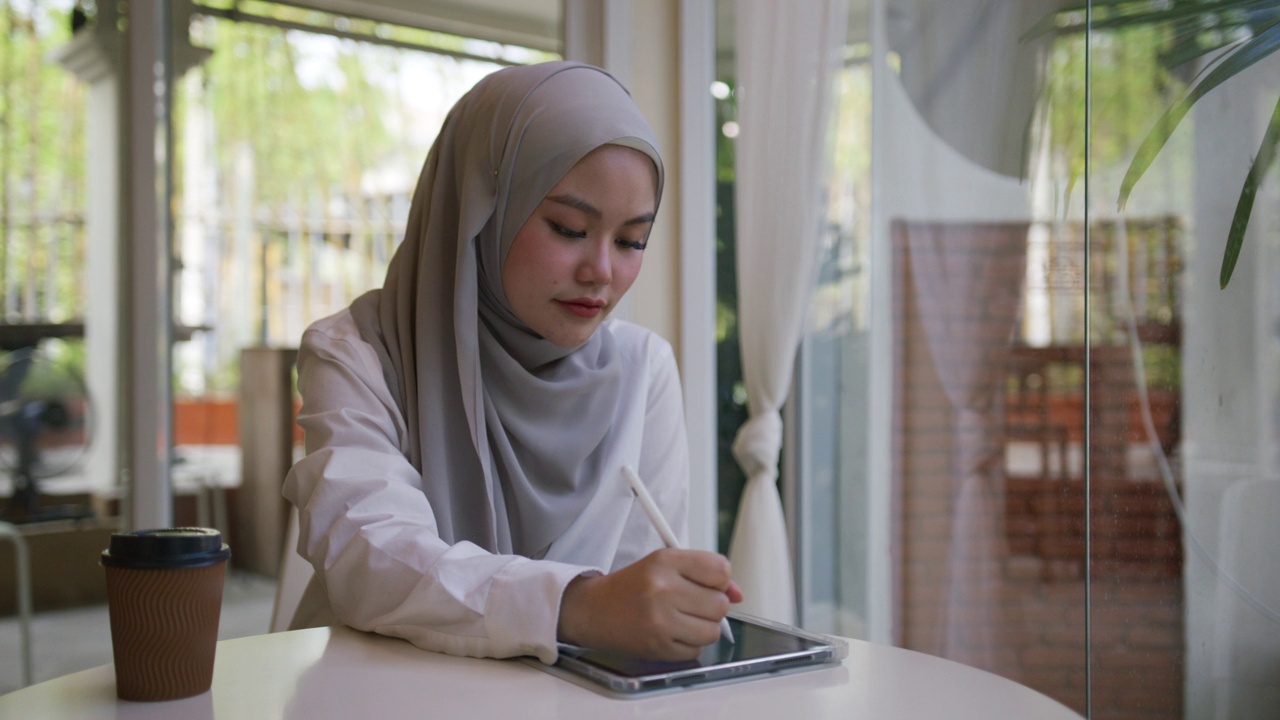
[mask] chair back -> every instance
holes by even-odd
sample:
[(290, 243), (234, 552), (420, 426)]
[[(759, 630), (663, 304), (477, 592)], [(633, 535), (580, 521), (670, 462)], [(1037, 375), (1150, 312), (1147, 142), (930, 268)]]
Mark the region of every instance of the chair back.
[(269, 631), (274, 633), (287, 630), (304, 592), (314, 573), (314, 567), (297, 553), (299, 530), (299, 519), (296, 507), (290, 506), (278, 578), (278, 583)]

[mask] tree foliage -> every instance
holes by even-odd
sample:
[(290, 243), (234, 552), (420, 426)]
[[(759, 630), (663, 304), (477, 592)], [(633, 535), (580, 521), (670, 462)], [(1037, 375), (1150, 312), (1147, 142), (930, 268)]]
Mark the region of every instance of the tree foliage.
[(82, 315), (84, 300), (79, 275), (84, 201), (84, 90), (66, 70), (47, 60), (49, 53), (70, 39), (67, 3), (6, 3), (0, 8), (0, 231), (0, 302), (5, 320), (65, 321)]
[[(1155, 56), (1162, 67), (1172, 71), (1200, 62), (1202, 66), (1188, 86), (1157, 118), (1133, 155), (1119, 191), (1117, 202), (1122, 209), (1138, 181), (1142, 178), (1194, 104), (1211, 91), (1280, 50), (1280, 0), (1091, 0), (1048, 16), (1027, 34), (1034, 37), (1048, 32), (1069, 35), (1089, 34), (1088, 43), (1103, 41), (1113, 33), (1156, 32), (1162, 43)], [(1243, 244), (1258, 187), (1272, 165), (1280, 139), (1280, 97), (1246, 176), (1226, 239), (1219, 280), (1223, 289), (1229, 283)]]
[(219, 139), (217, 165), (226, 178), (234, 161), (227, 154), (242, 144), (252, 151), (256, 201), (272, 207), (285, 203), (300, 185), (357, 193), (363, 172), (378, 163), (396, 147), (386, 120), (392, 99), (389, 89), (370, 80), (381, 74), (377, 54), (353, 41), (333, 41), (328, 44), (335, 49), (330, 66), (306, 68), (299, 48), (303, 34), (255, 24), (217, 21), (207, 33), (213, 53), (202, 70), (207, 100)]

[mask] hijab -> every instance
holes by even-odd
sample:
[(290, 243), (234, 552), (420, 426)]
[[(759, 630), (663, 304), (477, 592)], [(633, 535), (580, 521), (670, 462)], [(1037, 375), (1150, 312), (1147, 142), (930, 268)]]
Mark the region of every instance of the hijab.
[(658, 171), (655, 201), (661, 196), (663, 171), (654, 136), (626, 89), (602, 69), (569, 61), (501, 69), (483, 79), (451, 109), (424, 165), (410, 210), (405, 238), (391, 260), (383, 288), (361, 297), (351, 306), (360, 326), (377, 328), (378, 338), (366, 338), (380, 354), (384, 375), (404, 417), (407, 436), (401, 448), (422, 477), (423, 491), (432, 505), (440, 538), (448, 542), (470, 541), (490, 551), (540, 557), (586, 507), (608, 469), (614, 413), (626, 388), (621, 356), (606, 322), (581, 347), (562, 348), (536, 334), (517, 318), (503, 293), (502, 266), (517, 232), (548, 193), (581, 158), (606, 143), (628, 146), (649, 156)]

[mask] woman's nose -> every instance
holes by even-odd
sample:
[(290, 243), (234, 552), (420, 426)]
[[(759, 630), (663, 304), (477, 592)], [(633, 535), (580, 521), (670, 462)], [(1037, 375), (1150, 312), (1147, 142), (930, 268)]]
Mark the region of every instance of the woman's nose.
[(584, 255), (579, 264), (578, 273), (578, 281), (586, 284), (598, 286), (608, 285), (612, 279), (612, 261), (608, 242), (601, 241), (589, 243)]

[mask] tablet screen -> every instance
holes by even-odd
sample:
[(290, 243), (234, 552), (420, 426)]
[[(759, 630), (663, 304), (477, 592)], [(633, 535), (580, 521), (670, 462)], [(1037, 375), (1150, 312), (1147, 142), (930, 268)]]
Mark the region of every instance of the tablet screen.
[(640, 677), (746, 661), (800, 652), (823, 646), (817, 642), (752, 623), (745, 623), (731, 616), (729, 622), (736, 641), (732, 643), (722, 637), (717, 643), (707, 646), (696, 660), (676, 662), (644, 660), (630, 656), (593, 649), (573, 647), (562, 647), (560, 652), (626, 677)]

